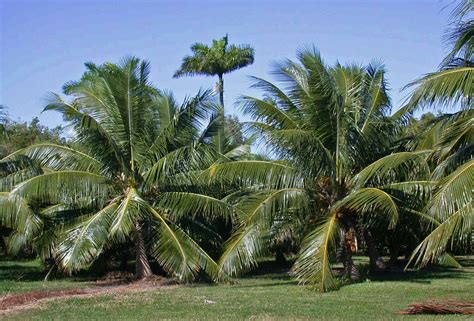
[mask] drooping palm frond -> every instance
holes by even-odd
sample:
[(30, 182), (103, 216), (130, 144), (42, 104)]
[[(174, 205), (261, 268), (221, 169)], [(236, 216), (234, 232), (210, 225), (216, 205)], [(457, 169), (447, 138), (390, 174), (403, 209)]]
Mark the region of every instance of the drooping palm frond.
[(88, 197), (95, 200), (99, 203), (106, 199), (109, 188), (106, 183), (108, 178), (97, 174), (81, 171), (70, 170), (66, 171), (50, 172), (37, 176), (31, 178), (15, 186), (11, 194), (27, 198), (39, 198), (54, 203), (59, 203), (67, 199), (73, 201), (84, 197)]
[(472, 183), (474, 180), (474, 160), (470, 160), (461, 166), (455, 171), (439, 181), (438, 186), (432, 198), (427, 206), (426, 211), (434, 217), (438, 218), (442, 221), (449, 218), (454, 212), (472, 202)]
[(336, 289), (338, 285), (331, 268), (330, 261), (330, 252), (334, 245), (334, 240), (336, 232), (338, 228), (337, 212), (333, 212), (329, 217), (312, 232), (308, 235), (304, 241), (299, 255), (292, 269), (295, 274), (296, 278), (300, 284), (306, 284), (316, 287), (320, 292), (324, 292)]
[(23, 155), (26, 156), (32, 160), (38, 162), (43, 167), (53, 170), (60, 170), (65, 169), (83, 171), (92, 172), (100, 174), (103, 168), (103, 164), (99, 161), (88, 155), (78, 150), (64, 146), (48, 143), (37, 143), (19, 150), (9, 155), (2, 160), (2, 162), (13, 160), (19, 155)]
[(412, 254), (409, 264), (419, 267), (424, 266), (430, 262), (434, 262), (437, 258), (447, 250), (447, 246), (456, 239), (459, 240), (472, 231), (474, 220), (474, 214), (472, 195), (472, 183), (474, 180), (474, 159), (467, 162), (452, 173), (439, 181), (433, 196), (426, 207), (425, 212), (431, 217), (435, 218), (438, 221), (430, 226), (436, 225), (434, 229), (420, 244)]
[(407, 267), (413, 265), (417, 267), (422, 267), (431, 262), (436, 262), (439, 257), (445, 253), (449, 244), (454, 242), (454, 236), (459, 241), (469, 233), (472, 232), (474, 220), (474, 208), (472, 201), (451, 213), (451, 215), (434, 229), (420, 244), (413, 252), (407, 265)]
[(388, 215), (390, 223), (389, 228), (393, 228), (397, 222), (399, 217), (398, 208), (394, 197), (381, 189), (373, 188), (360, 188), (339, 201), (334, 205), (335, 209), (342, 208), (352, 210), (359, 214), (374, 213), (374, 212), (379, 213), (382, 215)]
[(200, 175), (200, 179), (210, 182), (215, 181), (222, 181), (235, 182), (247, 185), (262, 184), (268, 187), (294, 187), (301, 186), (302, 181), (297, 172), (292, 166), (278, 161), (241, 160), (243, 161), (237, 161), (219, 164), (215, 164), (203, 171)]
[(269, 190), (261, 192), (256, 192), (239, 200), (236, 209), (240, 217), (239, 221), (240, 225), (229, 240), (224, 245), (225, 250), (219, 261), (219, 265), (223, 271), (229, 275), (237, 275), (255, 266), (257, 258), (262, 254), (265, 249), (263, 237), (268, 233), (273, 221), (273, 217), (276, 213), (281, 212), (285, 213), (291, 207), (295, 207), (304, 208), (308, 201), (306, 191), (299, 188), (286, 188), (277, 190)]
[(163, 211), (166, 211), (171, 218), (176, 219), (186, 216), (204, 216), (210, 218), (218, 217), (223, 218), (227, 221), (231, 219), (233, 212), (233, 207), (225, 201), (207, 195), (188, 192), (164, 192), (160, 197), (159, 201), (157, 202), (156, 207)]
[(224, 244), (224, 250), (218, 263), (222, 271), (231, 276), (235, 276), (256, 266), (257, 262), (256, 260), (266, 250), (264, 238), (268, 230), (256, 223), (250, 225), (241, 227), (236, 231), (231, 236)]
[(137, 222), (143, 219), (145, 215), (144, 210), (140, 205), (141, 198), (135, 188), (130, 188), (127, 192), (125, 197), (120, 203), (113, 217), (110, 228), (110, 236), (118, 239), (122, 241), (126, 239), (136, 227), (136, 222)]
[(189, 281), (193, 279), (202, 268), (213, 280), (218, 280), (223, 277), (218, 266), (214, 261), (198, 244), (176, 225), (172, 225), (155, 209), (143, 202), (141, 206), (147, 206), (147, 210), (151, 213), (156, 221), (152, 238), (151, 253), (158, 261), (166, 271), (170, 273), (179, 280), (184, 281)]
[(61, 268), (70, 273), (83, 268), (99, 256), (105, 246), (108, 245), (110, 225), (112, 221), (112, 217), (118, 208), (118, 204), (113, 202), (91, 216), (86, 217), (84, 221), (67, 231), (64, 239), (59, 245), (57, 251), (57, 260)]
[(433, 105), (444, 106), (452, 106), (459, 104), (465, 108), (472, 106), (472, 97), (474, 93), (474, 66), (464, 66), (466, 67), (451, 68), (436, 72), (427, 74), (422, 78), (411, 83), (404, 88), (417, 87), (411, 94), (407, 106), (412, 109), (418, 106), (429, 106)]
[(39, 217), (31, 209), (26, 199), (7, 192), (0, 192), (0, 225), (11, 229), (24, 236), (25, 240), (31, 240), (41, 228), (43, 223)]
[(430, 173), (428, 165), (423, 155), (427, 155), (428, 152), (420, 151), (422, 152), (401, 152), (392, 154), (379, 159), (367, 166), (356, 175), (354, 176), (353, 181), (354, 186), (361, 187), (371, 182), (377, 184), (383, 181), (383, 177), (400, 177), (395, 175), (397, 171), (401, 171), (408, 172), (412, 175), (417, 176), (420, 178), (424, 178), (428, 177)]

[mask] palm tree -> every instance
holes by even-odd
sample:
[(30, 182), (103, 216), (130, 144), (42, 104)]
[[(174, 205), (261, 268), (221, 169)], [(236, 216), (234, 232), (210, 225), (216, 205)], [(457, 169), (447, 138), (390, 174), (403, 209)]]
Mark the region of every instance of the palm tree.
[(447, 41), (452, 47), (449, 53), (443, 60), (438, 71), (429, 73), (417, 80), (407, 85), (404, 89), (414, 88), (409, 97), (407, 105), (398, 112), (410, 112), (417, 108), (424, 107), (430, 107), (434, 105), (441, 107), (456, 106), (460, 106), (464, 109), (468, 109), (472, 108), (473, 104), (472, 98), (474, 94), (474, 62), (473, 58), (474, 50), (474, 20), (469, 19), (469, 15), (474, 11), (474, 2), (471, 0), (465, 0), (460, 2), (453, 11), (452, 18), (453, 16), (452, 28), (447, 31), (446, 38)]
[(474, 94), (474, 21), (468, 17), (474, 11), (474, 1), (466, 0), (459, 3), (453, 11), (453, 27), (447, 32), (447, 39), (452, 45), (452, 49), (440, 65), (440, 70), (429, 74), (410, 84), (405, 88), (414, 88), (407, 105), (397, 113), (401, 115), (423, 107), (460, 107), (461, 110), (452, 114), (445, 114), (428, 124), (415, 138), (412, 146), (413, 150), (425, 148), (428, 143), (433, 150), (429, 157), (434, 168), (430, 179), (436, 182), (432, 196), (423, 210), (432, 223), (427, 226), (432, 230), (415, 250), (411, 257), (410, 264), (420, 267), (437, 260), (445, 253), (449, 245), (466, 238), (473, 230), (474, 214), (472, 196), (472, 182), (474, 178), (474, 163), (473, 159), (474, 142), (473, 103), (472, 98)]
[[(60, 112), (73, 129), (76, 137), (70, 147), (44, 143), (29, 146), (3, 159), (2, 164), (12, 164), (25, 157), (31, 162), (39, 164), (39, 171), (17, 182), (12, 183), (12, 191), (1, 194), (0, 201), (7, 205), (2, 207), (2, 221), (14, 226), (23, 240), (33, 239), (50, 248), (59, 266), (69, 272), (84, 268), (112, 244), (132, 240), (135, 245), (137, 279), (152, 274), (148, 259), (149, 252), (168, 273), (179, 280), (191, 280), (201, 269), (216, 281), (220, 270), (213, 260), (177, 223), (183, 217), (192, 218), (210, 215), (223, 216), (231, 212), (226, 203), (203, 193), (204, 189), (193, 185), (193, 174), (215, 162), (217, 154), (206, 142), (212, 132), (212, 121), (204, 130), (200, 130), (209, 118), (213, 119), (219, 108), (209, 91), (202, 92), (178, 105), (171, 94), (158, 91), (148, 83), (149, 63), (132, 57), (125, 59), (119, 64), (106, 63), (102, 65), (86, 64), (87, 70), (80, 80), (66, 83), (63, 92), (74, 97), (71, 102), (64, 101), (60, 96), (54, 94), (53, 101), (44, 109)], [(44, 232), (35, 234), (31, 226)], [(48, 220), (56, 222), (52, 227)]]
[[(223, 76), (236, 70), (251, 65), (254, 61), (254, 49), (248, 45), (228, 45), (228, 34), (221, 39), (214, 40), (211, 47), (201, 43), (195, 43), (190, 47), (194, 55), (184, 57), (180, 69), (176, 71), (173, 77), (176, 78), (184, 76), (204, 75), (205, 76), (218, 76), (218, 88), (220, 103), (224, 107), (224, 81)], [(221, 120), (221, 128), (217, 137), (218, 141), (219, 151), (223, 152), (224, 128), (224, 108), (220, 116)]]
[(274, 72), (284, 83), (285, 91), (264, 79), (256, 78), (253, 87), (263, 90), (266, 100), (245, 96), (241, 100), (242, 110), (256, 120), (250, 124), (252, 130), (256, 131), (273, 154), (286, 160), (282, 161), (239, 161), (211, 166), (203, 175), (209, 179), (237, 180), (246, 184), (248, 193), (226, 197), (228, 202), (233, 202), (240, 217), (240, 226), (226, 243), (224, 252), (219, 261), (222, 270), (230, 274), (236, 274), (255, 265), (257, 256), (265, 252), (267, 236), (288, 222), (299, 222), (306, 235), (293, 270), (300, 283), (313, 285), (322, 292), (338, 287), (330, 263), (335, 248), (340, 247), (346, 276), (350, 277), (353, 272), (352, 253), (357, 250), (357, 233), (370, 237), (370, 233), (359, 233), (359, 225), (369, 230), (374, 221), (385, 222), (386, 226), (393, 227), (400, 213), (405, 211), (404, 194), (414, 194), (424, 182), (411, 183), (410, 179), (425, 180), (428, 170), (422, 154), (409, 152), (391, 153), (391, 147), (397, 127), (388, 115), (391, 106), (383, 66), (374, 63), (366, 67), (336, 65), (332, 67), (325, 65), (316, 49), (306, 49), (298, 53), (298, 62), (286, 61)]

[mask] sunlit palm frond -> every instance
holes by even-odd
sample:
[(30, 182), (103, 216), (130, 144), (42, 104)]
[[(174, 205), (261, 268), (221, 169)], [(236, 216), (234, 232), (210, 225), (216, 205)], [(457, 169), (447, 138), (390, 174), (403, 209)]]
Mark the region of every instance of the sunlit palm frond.
[(224, 252), (219, 260), (219, 265), (228, 275), (236, 275), (251, 268), (256, 265), (257, 259), (265, 250), (263, 237), (268, 233), (273, 221), (273, 216), (280, 212), (285, 213), (291, 207), (295, 207), (304, 208), (308, 201), (305, 189), (291, 188), (284, 189), (263, 191), (244, 196), (238, 202), (236, 209), (240, 218), (240, 226), (233, 234), (229, 240), (224, 244)]
[(106, 183), (108, 179), (103, 176), (89, 172), (79, 171), (59, 171), (57, 172), (49, 172), (29, 179), (15, 186), (11, 194), (27, 198), (36, 198), (55, 203), (60, 203), (66, 199), (73, 201), (85, 197), (89, 197), (95, 199), (99, 203), (105, 199), (110, 188)]
[(348, 209), (354, 211), (359, 214), (370, 213), (379, 213), (383, 215), (388, 215), (390, 223), (389, 227), (393, 228), (397, 222), (399, 217), (398, 208), (394, 197), (381, 189), (373, 188), (361, 188), (355, 191), (354, 191), (339, 201), (334, 205), (335, 209)]
[(281, 162), (273, 161), (265, 161), (243, 160), (219, 164), (215, 164), (206, 169), (200, 174), (200, 178), (208, 182), (221, 181), (234, 182), (246, 185), (265, 184), (269, 188), (287, 187), (292, 186), (296, 187), (301, 185), (302, 181), (297, 172), (292, 166)]
[(19, 150), (9, 155), (2, 160), (3, 161), (13, 160), (18, 155), (24, 155), (37, 162), (42, 166), (54, 170), (61, 170), (65, 169), (82, 171), (93, 172), (100, 174), (103, 168), (103, 164), (98, 160), (82, 152), (66, 146), (63, 146), (50, 143), (37, 143)]
[(474, 180), (474, 160), (470, 160), (461, 166), (455, 171), (439, 181), (438, 186), (426, 209), (427, 213), (434, 217), (438, 218), (442, 221), (447, 219), (461, 208), (472, 202), (472, 183)]
[(453, 106), (459, 103), (466, 108), (472, 105), (472, 98), (474, 94), (474, 66), (467, 66), (465, 67), (451, 68), (428, 74), (422, 78), (406, 86), (405, 89), (413, 87), (416, 87), (411, 94), (407, 105), (413, 109), (419, 106), (428, 106), (432, 105), (445, 106)]
[[(218, 280), (224, 276), (215, 262), (197, 243), (176, 225), (172, 225), (156, 210), (150, 206), (146, 209), (152, 214), (156, 222), (151, 240), (151, 253), (158, 261), (164, 269), (177, 279), (181, 281), (189, 281), (195, 278), (195, 277), (200, 270), (204, 270), (213, 280)], [(143, 202), (141, 206), (147, 206)]]
[(441, 255), (445, 253), (449, 244), (452, 244), (455, 237), (459, 241), (470, 233), (471, 233), (474, 226), (474, 210), (473, 203), (472, 201), (451, 213), (451, 215), (434, 229), (420, 244), (413, 252), (407, 265), (407, 267), (411, 265), (418, 267), (422, 267), (431, 262), (436, 262)]
[(297, 259), (292, 269), (299, 283), (312, 286), (321, 292), (324, 292), (336, 289), (338, 285), (331, 268), (330, 259), (330, 252), (334, 245), (334, 240), (336, 232), (338, 228), (337, 212), (333, 212), (326, 221), (321, 224), (305, 238)]
[(397, 171), (409, 172), (412, 177), (425, 178), (429, 176), (429, 168), (424, 156), (429, 152), (425, 152), (404, 152), (394, 153), (379, 159), (366, 167), (355, 176), (354, 175), (353, 182), (354, 186), (361, 187), (372, 181), (374, 181), (378, 183), (383, 182), (383, 178), (387, 179)]
[(207, 195), (188, 192), (165, 192), (160, 195), (160, 198), (156, 205), (156, 207), (168, 213), (168, 215), (174, 219), (178, 219), (185, 216), (203, 216), (209, 218), (221, 217), (229, 221), (233, 213), (233, 209), (231, 205), (222, 200)]
[(103, 249), (108, 243), (110, 226), (114, 212), (116, 212), (119, 205), (116, 203), (111, 203), (96, 213), (91, 216), (86, 216), (83, 222), (74, 227), (70, 230), (66, 231), (63, 241), (59, 245), (57, 251), (57, 260), (61, 268), (70, 273), (83, 268), (99, 256)]

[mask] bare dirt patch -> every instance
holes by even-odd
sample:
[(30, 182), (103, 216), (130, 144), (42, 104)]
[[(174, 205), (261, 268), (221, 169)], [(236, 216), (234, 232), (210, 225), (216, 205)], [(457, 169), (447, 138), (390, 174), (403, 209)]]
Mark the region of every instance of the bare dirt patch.
[(18, 294), (8, 295), (0, 298), (0, 314), (8, 314), (20, 310), (38, 307), (42, 301), (83, 296), (89, 297), (91, 296), (130, 292), (134, 292), (151, 291), (176, 285), (174, 281), (156, 276), (149, 277), (145, 279), (135, 280), (129, 276), (123, 277), (114, 277), (106, 276), (105, 278), (97, 281), (95, 285), (89, 287), (55, 290), (49, 290), (35, 291)]

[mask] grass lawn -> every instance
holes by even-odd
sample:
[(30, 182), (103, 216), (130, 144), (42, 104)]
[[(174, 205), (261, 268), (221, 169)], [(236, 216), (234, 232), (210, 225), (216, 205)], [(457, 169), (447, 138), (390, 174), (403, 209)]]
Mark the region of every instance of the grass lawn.
[[(99, 319), (103, 320), (132, 319), (150, 320), (155, 319), (300, 319), (350, 320), (395, 319), (423, 320), (472, 319), (467, 316), (405, 316), (396, 314), (400, 310), (406, 308), (408, 304), (417, 301), (436, 298), (474, 299), (474, 256), (464, 261), (466, 268), (459, 270), (437, 269), (422, 272), (396, 273), (374, 276), (368, 281), (343, 287), (338, 291), (322, 294), (316, 293), (298, 285), (283, 271), (270, 273), (268, 267), (263, 266), (259, 271), (237, 280), (236, 285), (189, 285), (165, 288), (151, 292), (109, 294), (100, 296), (50, 300), (40, 304), (40, 308), (20, 311), (9, 315), (0, 317), (19, 320), (54, 319)], [(92, 285), (91, 282), (78, 279), (54, 280), (44, 283), (39, 278), (39, 265), (34, 262), (14, 262), (2, 261), (0, 265), (0, 295), (37, 289), (53, 289)]]

